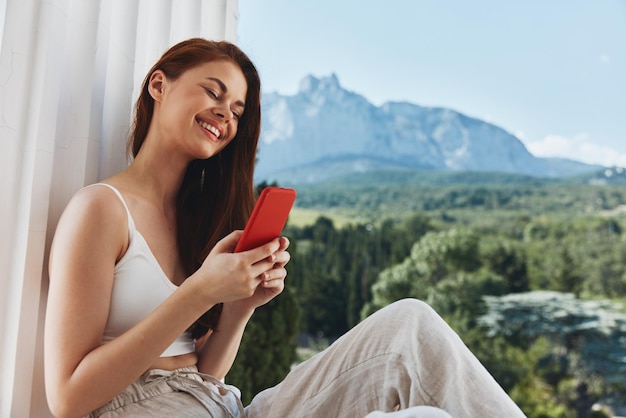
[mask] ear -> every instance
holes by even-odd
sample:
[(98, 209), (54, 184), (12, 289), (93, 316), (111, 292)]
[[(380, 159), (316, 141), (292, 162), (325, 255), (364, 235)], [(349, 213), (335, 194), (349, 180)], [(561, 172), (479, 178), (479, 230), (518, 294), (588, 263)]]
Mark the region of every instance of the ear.
[(149, 79), (148, 86), (148, 91), (155, 102), (160, 102), (162, 98), (164, 92), (164, 88), (167, 80), (162, 70), (155, 70), (151, 75)]

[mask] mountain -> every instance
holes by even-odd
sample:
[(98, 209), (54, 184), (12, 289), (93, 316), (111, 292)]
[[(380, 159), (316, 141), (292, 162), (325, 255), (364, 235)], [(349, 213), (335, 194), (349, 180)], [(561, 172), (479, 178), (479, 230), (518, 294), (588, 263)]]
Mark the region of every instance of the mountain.
[(276, 181), (283, 183), (314, 183), (352, 173), (364, 173), (376, 171), (412, 171), (419, 170), (484, 171), (521, 174), (542, 177), (562, 177), (580, 174), (601, 168), (570, 160), (538, 158), (529, 153), (521, 141), (500, 127), (446, 108), (426, 107), (406, 102), (389, 102), (377, 107), (360, 95), (342, 88), (335, 74), (321, 78), (307, 76), (301, 82), (299, 90), (294, 96), (286, 96), (275, 93), (264, 93), (262, 101), (263, 118), (258, 160), (255, 176), (257, 180)]

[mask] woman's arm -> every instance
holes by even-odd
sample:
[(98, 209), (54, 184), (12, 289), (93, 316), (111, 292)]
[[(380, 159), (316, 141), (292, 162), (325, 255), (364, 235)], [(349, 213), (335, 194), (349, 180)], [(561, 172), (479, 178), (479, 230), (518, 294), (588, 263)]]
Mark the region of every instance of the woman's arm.
[(240, 346), (241, 341), (246, 325), (254, 311), (248, 311), (238, 312), (236, 307), (229, 303), (225, 303), (222, 312), (217, 329), (213, 331), (199, 351), (199, 355), (198, 368), (200, 372), (210, 375), (218, 379), (223, 380), (232, 366)]
[(50, 282), (45, 331), (45, 377), (48, 400), (53, 413), (58, 416), (82, 416), (111, 399), (137, 378), (158, 358), (162, 351), (202, 313), (210, 303), (190, 287), (183, 286), (152, 314), (126, 333), (107, 344), (101, 345), (102, 337), (108, 316), (115, 262), (125, 251), (128, 241), (127, 215), (122, 205), (110, 196), (106, 189), (89, 188), (81, 191), (72, 199), (59, 222), (50, 257)]
[(268, 245), (247, 257), (229, 252), (238, 239), (238, 233), (231, 234), (217, 245), (200, 269), (190, 277), (154, 311), (130, 330), (107, 344), (100, 344), (108, 316), (116, 260), (125, 252), (128, 239), (127, 216), (124, 207), (104, 189), (91, 188), (80, 191), (71, 201), (59, 222), (50, 258), (50, 281), (45, 332), (45, 377), (48, 400), (52, 412), (59, 417), (81, 417), (112, 399), (149, 368), (165, 349), (201, 315), (219, 300), (229, 301), (248, 297), (253, 294), (260, 280), (259, 276), (272, 265), (251, 261), (265, 259), (278, 249), (278, 244)]

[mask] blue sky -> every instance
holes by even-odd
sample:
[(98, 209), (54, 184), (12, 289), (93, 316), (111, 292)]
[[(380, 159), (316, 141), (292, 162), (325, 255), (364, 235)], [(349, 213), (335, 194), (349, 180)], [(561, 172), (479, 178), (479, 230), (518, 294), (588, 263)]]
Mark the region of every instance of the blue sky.
[(301, 79), (309, 73), (319, 77), (335, 73), (343, 87), (362, 95), (376, 105), (389, 101), (406, 101), (424, 106), (443, 106), (498, 125), (519, 137), (536, 156), (560, 156), (591, 163), (626, 166), (626, 0), (334, 0), (239, 0), (239, 44), (254, 60), (260, 71), (264, 90), (288, 94), (296, 94)]

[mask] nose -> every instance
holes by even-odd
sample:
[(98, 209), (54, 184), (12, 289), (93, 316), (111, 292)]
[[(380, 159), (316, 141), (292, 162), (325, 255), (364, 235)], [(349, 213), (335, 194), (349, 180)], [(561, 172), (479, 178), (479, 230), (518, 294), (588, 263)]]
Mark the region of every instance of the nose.
[(213, 114), (217, 117), (222, 120), (228, 120), (232, 117), (232, 113), (226, 104), (220, 104), (216, 105), (213, 109)]
[(214, 115), (221, 119), (225, 119), (226, 118), (226, 114), (225, 110), (219, 107), (215, 107), (213, 111)]

